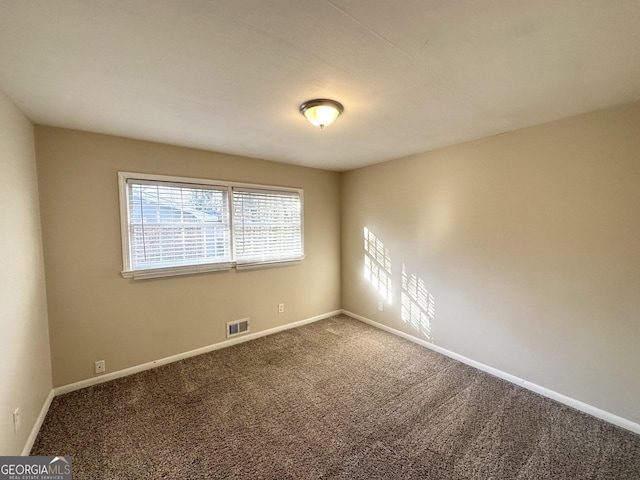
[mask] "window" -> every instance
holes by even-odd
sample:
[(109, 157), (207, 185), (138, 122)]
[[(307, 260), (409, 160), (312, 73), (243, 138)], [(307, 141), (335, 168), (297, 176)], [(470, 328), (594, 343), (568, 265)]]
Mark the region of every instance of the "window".
[(302, 190), (296, 189), (269, 187), (214, 181), (119, 172), (123, 253), (123, 277), (145, 278), (238, 268), (299, 261), (303, 258)]
[(292, 258), (299, 258), (302, 253), (302, 240), (301, 207), (300, 196), (287, 192), (233, 188), (233, 195), (234, 235), (236, 258), (238, 263), (275, 262)]

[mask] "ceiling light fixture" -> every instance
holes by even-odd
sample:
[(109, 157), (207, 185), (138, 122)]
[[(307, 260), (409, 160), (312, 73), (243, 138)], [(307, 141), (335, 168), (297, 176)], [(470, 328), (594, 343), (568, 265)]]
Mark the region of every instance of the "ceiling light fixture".
[(322, 129), (326, 126), (331, 125), (344, 110), (343, 105), (336, 101), (328, 99), (315, 99), (304, 102), (300, 107), (299, 110), (307, 119), (310, 123)]

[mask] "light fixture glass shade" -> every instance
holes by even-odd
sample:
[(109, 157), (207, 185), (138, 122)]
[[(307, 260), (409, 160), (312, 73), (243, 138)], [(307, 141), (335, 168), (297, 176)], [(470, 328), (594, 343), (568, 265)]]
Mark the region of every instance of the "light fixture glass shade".
[(315, 99), (303, 103), (300, 107), (300, 111), (307, 119), (310, 123), (318, 127), (322, 128), (333, 123), (344, 110), (343, 106), (338, 102), (328, 99)]

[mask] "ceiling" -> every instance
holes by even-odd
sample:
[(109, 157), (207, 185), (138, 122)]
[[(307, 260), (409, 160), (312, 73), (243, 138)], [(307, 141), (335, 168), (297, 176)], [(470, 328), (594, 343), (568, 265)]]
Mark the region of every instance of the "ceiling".
[[(640, 99), (640, 0), (401, 0), (0, 0), (0, 87), (33, 122), (342, 171)], [(302, 102), (319, 96), (343, 102), (345, 113), (331, 126), (321, 130), (310, 125), (297, 109)]]

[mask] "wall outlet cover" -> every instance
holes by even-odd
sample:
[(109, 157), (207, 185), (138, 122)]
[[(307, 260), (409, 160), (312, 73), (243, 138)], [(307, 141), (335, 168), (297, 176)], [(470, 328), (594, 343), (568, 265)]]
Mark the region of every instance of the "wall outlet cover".
[(97, 374), (104, 373), (106, 370), (106, 365), (104, 360), (100, 360), (95, 362), (95, 373)]

